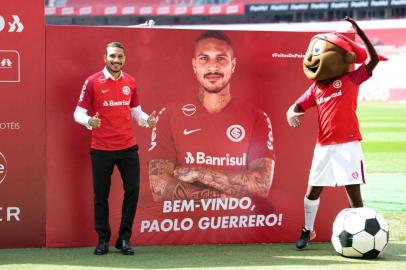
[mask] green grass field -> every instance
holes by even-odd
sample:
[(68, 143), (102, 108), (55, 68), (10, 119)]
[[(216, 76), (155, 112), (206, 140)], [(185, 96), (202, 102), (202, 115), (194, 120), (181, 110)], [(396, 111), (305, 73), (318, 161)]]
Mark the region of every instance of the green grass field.
[(364, 139), (362, 145), (364, 151), (367, 168), (367, 173), (374, 173), (378, 172), (387, 173), (406, 173), (406, 104), (394, 103), (359, 103), (358, 114), (362, 134)]
[(230, 269), (282, 269), (319, 270), (330, 269), (361, 270), (406, 269), (406, 198), (406, 132), (406, 104), (379, 103), (360, 103), (359, 108), (359, 117), (364, 138), (363, 145), (368, 171), (367, 180), (368, 184), (362, 187), (365, 206), (372, 207), (383, 213), (390, 227), (390, 244), (382, 257), (374, 260), (351, 259), (338, 256), (330, 243), (313, 243), (306, 249), (302, 251), (296, 250), (293, 244), (216, 245), (136, 247), (136, 256), (124, 256), (113, 250), (106, 256), (92, 256), (93, 247), (83, 248), (50, 249), (46, 248), (20, 249), (0, 249), (0, 270), (33, 270), (39, 269), (66, 270), (81, 269), (85, 270), (120, 269), (217, 269), (221, 270)]
[[(374, 260), (351, 259), (342, 257), (337, 255), (330, 243), (315, 243), (302, 251), (297, 251), (293, 244), (261, 244), (239, 245), (217, 245), (173, 246), (137, 247), (135, 256), (124, 256), (114, 250), (105, 256), (96, 256), (92, 255), (93, 248), (45, 249), (9, 249), (0, 251), (0, 269), (15, 270), (19, 269), (28, 270), (38, 269), (61, 270), (81, 269), (85, 270), (96, 269), (192, 269), (251, 269), (309, 269), (316, 270), (320, 269), (373, 270), (391, 269), (390, 270), (405, 269), (406, 261), (406, 240), (400, 241), (391, 240), (390, 244), (382, 257)], [(399, 217), (404, 220), (406, 215)]]

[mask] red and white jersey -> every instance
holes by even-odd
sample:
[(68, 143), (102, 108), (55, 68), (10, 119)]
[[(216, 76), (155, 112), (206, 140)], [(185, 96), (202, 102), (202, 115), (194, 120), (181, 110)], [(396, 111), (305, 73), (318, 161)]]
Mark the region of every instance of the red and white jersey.
[(209, 113), (196, 98), (190, 102), (174, 103), (162, 109), (158, 115), (157, 127), (153, 129), (151, 145), (148, 151), (152, 151), (154, 159), (160, 159), (171, 160), (178, 165), (189, 166), (201, 166), (231, 170), (247, 169), (249, 162), (261, 157), (268, 157), (274, 160), (274, 153), (272, 129), (270, 120), (267, 114), (254, 105), (244, 102), (239, 102), (232, 99), (228, 105), (219, 113)]
[(305, 111), (311, 107), (316, 106), (318, 111), (318, 122), (319, 126), (318, 139), (318, 144), (323, 145), (343, 143), (353, 141), (360, 141), (362, 138), (359, 128), (359, 123), (356, 114), (357, 102), (360, 84), (368, 79), (370, 76), (367, 71), (365, 65), (361, 65), (359, 68), (344, 75), (338, 78), (328, 85), (324, 85), (318, 82), (313, 83), (309, 88), (296, 102), (301, 108)]
[(129, 74), (122, 72), (120, 77), (116, 80), (112, 79), (108, 72), (105, 68), (104, 70), (90, 76), (85, 82), (82, 89), (77, 106), (81, 107), (93, 113), (98, 112), (101, 120), (101, 127), (92, 130), (92, 137), (91, 148), (101, 150), (119, 150), (134, 146), (136, 142), (132, 125), (130, 109), (139, 105), (135, 81)]

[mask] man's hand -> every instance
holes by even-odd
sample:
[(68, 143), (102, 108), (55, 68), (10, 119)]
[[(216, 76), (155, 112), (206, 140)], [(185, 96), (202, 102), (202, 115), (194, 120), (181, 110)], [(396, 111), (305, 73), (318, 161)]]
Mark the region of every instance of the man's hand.
[(155, 127), (157, 122), (156, 115), (156, 111), (153, 111), (149, 116), (147, 120), (148, 126), (149, 128), (153, 128)]
[(97, 111), (96, 114), (92, 117), (89, 119), (88, 124), (93, 128), (100, 128), (101, 124), (101, 119), (99, 118), (99, 114)]
[(297, 112), (297, 108), (296, 110), (297, 105), (295, 104), (293, 104), (288, 110), (286, 114), (288, 124), (292, 127), (294, 128), (298, 128), (301, 124), (300, 117), (305, 113), (303, 112)]
[(174, 171), (174, 177), (181, 181), (188, 183), (192, 183), (196, 181), (199, 175), (199, 172), (196, 170), (190, 167), (177, 167)]

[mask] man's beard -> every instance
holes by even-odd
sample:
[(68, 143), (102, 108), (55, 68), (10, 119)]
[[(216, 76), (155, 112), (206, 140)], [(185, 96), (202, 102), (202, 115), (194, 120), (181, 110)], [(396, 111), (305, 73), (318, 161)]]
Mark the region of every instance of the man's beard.
[(117, 70), (113, 69), (113, 68), (112, 66), (114, 65), (109, 66), (107, 66), (108, 71), (112, 73), (119, 73), (121, 70), (122, 64), (118, 64)]
[(227, 80), (229, 81), (223, 82), (225, 83), (220, 86), (212, 87), (208, 88), (203, 84), (201, 84), (202, 89), (205, 89), (203, 90), (209, 93), (214, 93), (212, 94), (218, 93), (220, 92), (230, 84), (230, 80)]

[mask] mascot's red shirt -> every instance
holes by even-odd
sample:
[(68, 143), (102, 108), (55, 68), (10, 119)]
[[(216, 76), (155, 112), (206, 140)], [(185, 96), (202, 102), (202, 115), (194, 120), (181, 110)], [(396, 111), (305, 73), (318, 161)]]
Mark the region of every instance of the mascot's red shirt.
[(367, 80), (370, 76), (367, 72), (365, 65), (361, 65), (359, 68), (340, 77), (339, 77), (328, 85), (324, 85), (318, 82), (313, 83), (309, 88), (296, 102), (301, 108), (305, 111), (311, 107), (316, 106), (318, 111), (318, 122), (319, 126), (318, 139), (318, 144), (323, 145), (335, 144), (362, 140), (358, 120), (356, 114), (357, 103), (359, 88), (360, 84)]

